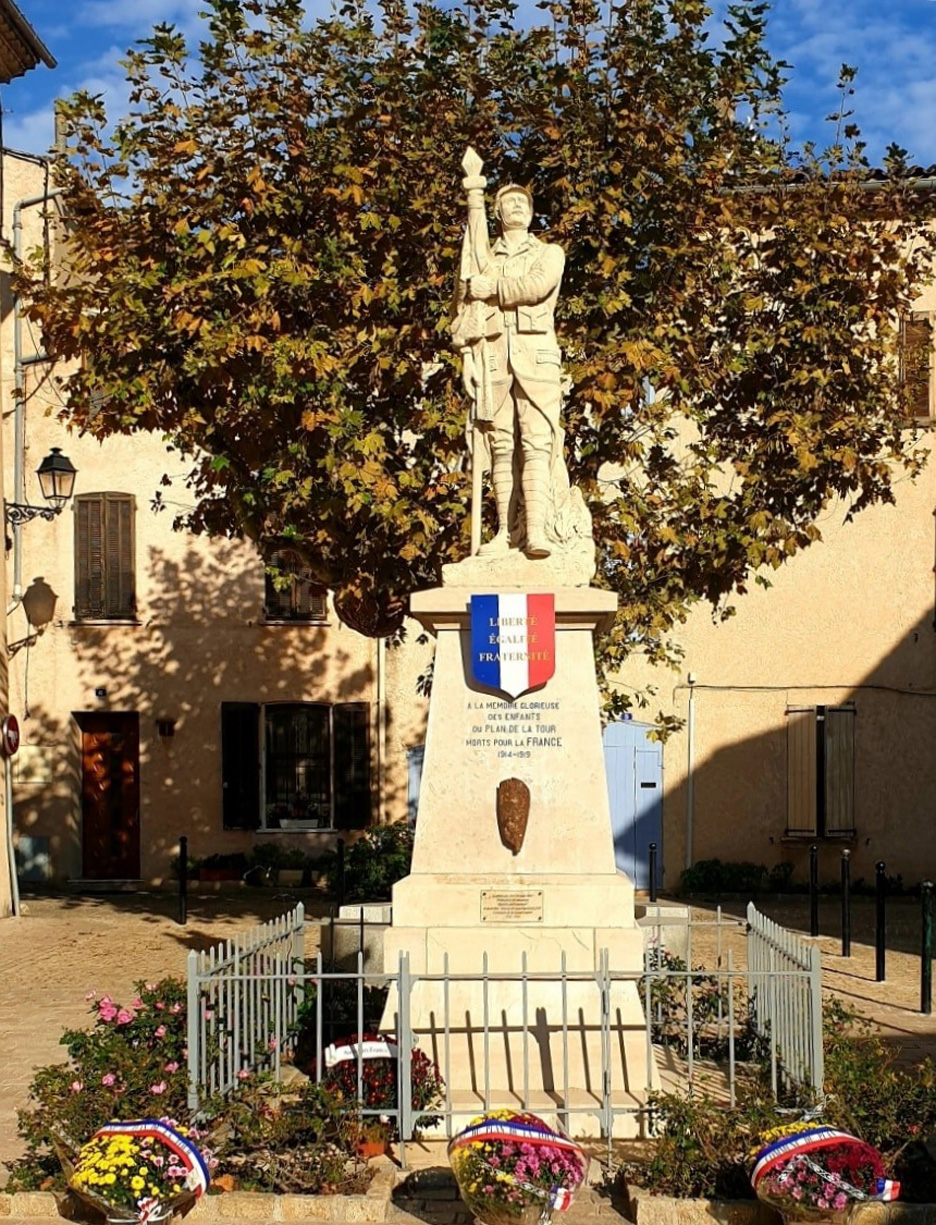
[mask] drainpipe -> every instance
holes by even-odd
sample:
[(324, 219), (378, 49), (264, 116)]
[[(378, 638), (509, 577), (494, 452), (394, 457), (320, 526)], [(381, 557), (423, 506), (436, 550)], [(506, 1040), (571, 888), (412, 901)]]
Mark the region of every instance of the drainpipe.
[(387, 717), (386, 678), (386, 640), (380, 637), (377, 641), (377, 713), (378, 725), (377, 746), (378, 824), (386, 824), (385, 789)]
[(687, 677), (689, 689), (687, 723), (687, 770), (686, 793), (685, 865), (688, 870), (693, 866), (694, 812), (694, 721), (695, 717), (694, 698), (696, 678), (694, 673), (690, 672)]
[(21, 908), (16, 867), (15, 852), (13, 844), (13, 806), (12, 773), (13, 762), (11, 757), (7, 756), (4, 761), (5, 821), (5, 829), (8, 857), (12, 915), (16, 916), (21, 913)]
[[(13, 300), (14, 363), (14, 454), (13, 501), (23, 503), (27, 501), (24, 476), (25, 442), (25, 369), (27, 365), (39, 364), (48, 360), (44, 352), (24, 359), (22, 349), (22, 323), (20, 311), (20, 299), (18, 293)], [(35, 196), (24, 198), (17, 202), (13, 211), (13, 238), (14, 264), (19, 265), (22, 261), (22, 213), (25, 208), (46, 203), (56, 196), (63, 194), (63, 189), (54, 189)], [(22, 524), (13, 525), (13, 582), (11, 613), (21, 604), (23, 596), (22, 577)]]

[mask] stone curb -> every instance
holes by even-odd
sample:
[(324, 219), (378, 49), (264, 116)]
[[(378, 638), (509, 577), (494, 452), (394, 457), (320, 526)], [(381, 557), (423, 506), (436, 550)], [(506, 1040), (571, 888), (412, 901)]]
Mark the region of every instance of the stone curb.
[[(396, 1169), (378, 1168), (366, 1193), (359, 1195), (310, 1196), (236, 1191), (204, 1196), (185, 1217), (191, 1223), (237, 1220), (248, 1222), (332, 1222), (338, 1225), (367, 1225), (388, 1220), (392, 1193), (396, 1180)], [(59, 1196), (51, 1192), (15, 1192), (0, 1195), (0, 1219), (62, 1218), (64, 1214), (59, 1207)]]
[[(681, 1199), (665, 1196), (655, 1196), (645, 1191), (630, 1189), (628, 1218), (636, 1225), (712, 1225), (713, 1220), (721, 1225), (777, 1225), (781, 1218), (778, 1213), (755, 1200), (722, 1201), (702, 1199)], [(897, 1201), (892, 1203), (869, 1203), (856, 1205), (851, 1211), (848, 1225), (936, 1225), (936, 1204), (908, 1204)]]

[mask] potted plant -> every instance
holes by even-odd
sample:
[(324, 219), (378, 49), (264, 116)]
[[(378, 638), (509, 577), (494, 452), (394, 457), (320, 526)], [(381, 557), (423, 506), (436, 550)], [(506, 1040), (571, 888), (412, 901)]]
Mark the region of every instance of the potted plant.
[(198, 879), (202, 881), (220, 881), (241, 880), (248, 869), (248, 863), (246, 855), (241, 852), (232, 853), (215, 853), (201, 860), (198, 869)]
[(391, 1123), (384, 1118), (370, 1116), (362, 1118), (359, 1125), (356, 1147), (357, 1154), (363, 1160), (368, 1160), (388, 1153), (393, 1135), (393, 1128)]
[(249, 871), (249, 882), (255, 884), (266, 884), (275, 883), (282, 860), (282, 850), (276, 842), (257, 843), (253, 848), (251, 854), (251, 865)]
[(281, 849), (280, 856), (280, 862), (278, 870), (278, 884), (295, 887), (302, 885), (306, 866), (307, 856), (301, 848), (295, 847), (290, 847)]
[[(199, 860), (189, 855), (186, 864), (186, 876), (188, 880), (193, 880), (198, 878), (200, 864)], [(170, 859), (170, 871), (173, 877), (178, 879), (180, 875), (180, 871), (181, 859), (180, 855), (177, 854)]]

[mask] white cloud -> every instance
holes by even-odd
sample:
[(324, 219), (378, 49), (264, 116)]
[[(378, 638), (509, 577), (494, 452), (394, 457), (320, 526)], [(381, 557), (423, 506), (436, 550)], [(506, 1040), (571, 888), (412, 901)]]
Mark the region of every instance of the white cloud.
[(188, 28), (194, 26), (203, 7), (202, 0), (85, 0), (78, 10), (75, 23), (130, 30), (140, 37), (145, 36), (153, 25), (160, 23), (176, 24)]
[(14, 111), (5, 113), (3, 123), (3, 147), (19, 151), (42, 154), (50, 149), (54, 140), (54, 121), (53, 112), (50, 106), (44, 106), (37, 110), (20, 113)]

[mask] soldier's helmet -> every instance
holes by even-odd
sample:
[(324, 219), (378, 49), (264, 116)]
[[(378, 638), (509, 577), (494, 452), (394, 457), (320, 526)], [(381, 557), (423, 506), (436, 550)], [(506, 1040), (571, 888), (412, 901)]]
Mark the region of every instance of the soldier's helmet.
[(508, 183), (501, 187), (497, 192), (495, 196), (493, 209), (495, 218), (501, 220), (501, 201), (507, 194), (519, 193), (526, 196), (532, 213), (533, 207), (533, 197), (531, 191), (525, 186), (515, 183)]

